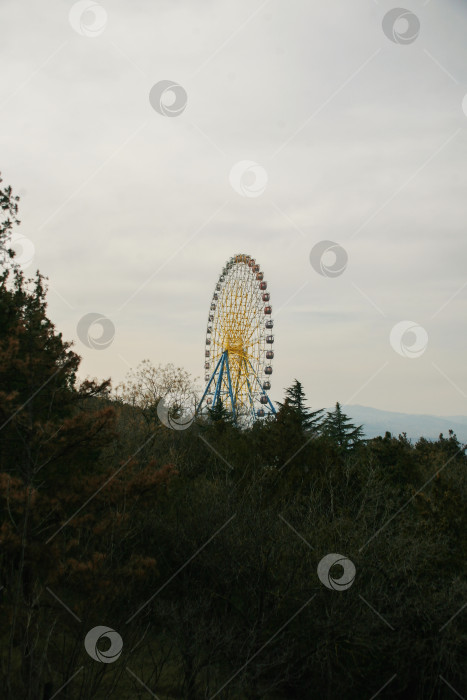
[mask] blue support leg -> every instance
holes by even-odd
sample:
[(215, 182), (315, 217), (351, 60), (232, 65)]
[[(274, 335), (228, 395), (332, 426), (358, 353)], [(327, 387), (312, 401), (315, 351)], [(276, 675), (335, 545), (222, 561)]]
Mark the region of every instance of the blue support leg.
[(212, 374), (201, 399), (196, 410), (196, 414), (199, 411), (202, 404), (206, 395), (208, 392), (212, 382), (213, 381), (220, 364), (223, 358), (223, 356), (222, 355), (218, 362), (214, 371)]
[(219, 371), (219, 375), (216, 386), (213, 402), (213, 408), (214, 408), (218, 400), (222, 384), (223, 372), (225, 361), (225, 357), (226, 351), (224, 351), (221, 358), (221, 362)]
[(232, 410), (234, 421), (236, 420), (236, 414), (232, 388), (229, 363), (228, 354), (227, 352), (226, 357), (226, 363), (225, 361), (226, 366), (229, 392), (231, 402)]

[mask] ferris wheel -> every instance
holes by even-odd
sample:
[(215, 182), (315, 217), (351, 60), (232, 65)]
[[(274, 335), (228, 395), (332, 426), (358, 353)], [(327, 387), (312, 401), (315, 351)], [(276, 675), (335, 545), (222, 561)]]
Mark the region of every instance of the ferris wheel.
[(197, 411), (209, 408), (213, 409), (221, 403), (232, 415), (235, 420), (247, 423), (277, 412), (268, 396), (271, 384), (274, 336), (272, 330), (274, 325), (267, 283), (258, 263), (250, 255), (240, 254), (234, 256), (227, 261), (216, 283), (209, 311), (205, 343), (205, 377), (206, 387)]

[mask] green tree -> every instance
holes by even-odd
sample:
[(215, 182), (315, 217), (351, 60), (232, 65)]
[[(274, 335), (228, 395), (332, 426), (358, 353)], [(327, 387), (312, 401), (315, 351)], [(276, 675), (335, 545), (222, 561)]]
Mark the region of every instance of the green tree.
[[(0, 263), (5, 269), (10, 265), (11, 267), (14, 256), (14, 252), (10, 246), (11, 240), (10, 241), (13, 225), (20, 223), (17, 218), (19, 197), (14, 195), (11, 186), (7, 187), (0, 187), (0, 208), (4, 216), (6, 213), (6, 219), (0, 222)], [(2, 183), (1, 172), (0, 174), (0, 184)]]
[(295, 379), (293, 384), (286, 389), (284, 402), (277, 402), (280, 408), (279, 413), (282, 411), (285, 414), (292, 412), (297, 416), (299, 424), (303, 430), (316, 433), (319, 432), (320, 425), (322, 420), (323, 408), (312, 412), (306, 404), (306, 398), (302, 383)]
[(213, 407), (208, 409), (208, 420), (215, 429), (216, 433), (226, 433), (226, 438), (234, 431), (238, 424), (238, 416), (234, 419), (233, 415), (225, 406), (221, 398), (219, 397), (216, 403)]
[(322, 426), (323, 434), (329, 438), (337, 445), (340, 450), (347, 452), (352, 450), (359, 444), (363, 442), (363, 427), (354, 425), (351, 420), (342, 410), (340, 403), (336, 402), (334, 411), (328, 411)]
[[(0, 485), (0, 537), (3, 546), (0, 558), (0, 580), (6, 591), (8, 625), (4, 625), (2, 672), (2, 697), (36, 697), (34, 688), (39, 682), (44, 650), (38, 646), (44, 635), (38, 624), (40, 613), (37, 601), (50, 573), (58, 566), (56, 545), (45, 541), (73, 511), (67, 510), (66, 496), (58, 498), (61, 489), (72, 483), (77, 474), (92, 470), (100, 450), (112, 437), (113, 410), (107, 406), (91, 411), (89, 402), (96, 396), (107, 396), (110, 380), (100, 383), (88, 381), (76, 386), (76, 372), (81, 358), (70, 349), (71, 343), (64, 341), (46, 314), (46, 290), (43, 277), (38, 271), (34, 279), (25, 279), (11, 252), (11, 230), (16, 218), (18, 198), (7, 188), (0, 191), (0, 205), (10, 215), (0, 226), (0, 241), (3, 253), (8, 252), (0, 278)], [(23, 686), (17, 686), (18, 665)]]
[(229, 414), (228, 410), (224, 407), (223, 402), (221, 398), (219, 398), (213, 407), (208, 409), (208, 413), (210, 418), (213, 422), (229, 420)]

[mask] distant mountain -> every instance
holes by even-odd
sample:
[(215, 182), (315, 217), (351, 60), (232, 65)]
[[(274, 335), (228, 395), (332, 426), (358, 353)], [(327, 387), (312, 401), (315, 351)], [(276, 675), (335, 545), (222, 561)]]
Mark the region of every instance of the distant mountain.
[(343, 407), (344, 412), (351, 418), (353, 423), (357, 425), (363, 425), (365, 436), (369, 438), (384, 435), (387, 430), (397, 437), (401, 433), (405, 432), (412, 441), (416, 441), (421, 437), (437, 440), (441, 432), (447, 438), (449, 429), (452, 429), (461, 443), (467, 443), (467, 416), (439, 416), (420, 414), (408, 414), (381, 410), (359, 405), (348, 405)]

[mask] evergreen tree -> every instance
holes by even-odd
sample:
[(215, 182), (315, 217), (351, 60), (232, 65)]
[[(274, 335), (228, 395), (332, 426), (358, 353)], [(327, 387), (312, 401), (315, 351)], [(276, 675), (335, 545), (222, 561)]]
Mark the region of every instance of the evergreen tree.
[(0, 528), (2, 543), (0, 555), (0, 586), (9, 592), (10, 622), (8, 635), (3, 641), (6, 652), (1, 696), (8, 699), (25, 695), (14, 690), (14, 678), (19, 666), (31, 689), (35, 683), (31, 668), (37, 670), (39, 662), (33, 651), (36, 644), (31, 635), (40, 614), (37, 600), (52, 569), (58, 570), (58, 544), (45, 541), (71, 516), (78, 506), (67, 501), (78, 492), (77, 484), (83, 483), (83, 473), (95, 470), (96, 458), (113, 437), (114, 410), (106, 405), (94, 411), (90, 404), (99, 396), (106, 399), (111, 380), (100, 383), (86, 380), (76, 387), (76, 374), (81, 358), (70, 349), (71, 343), (65, 342), (46, 314), (46, 290), (43, 276), (37, 271), (35, 278), (26, 280), (19, 266), (14, 263), (10, 238), (12, 222), (16, 221), (17, 200), (8, 188), (0, 191), (0, 206), (11, 216), (0, 224), (0, 251), (3, 257), (0, 275)]
[(341, 405), (337, 401), (334, 411), (328, 412), (322, 426), (323, 434), (328, 437), (343, 451), (351, 451), (355, 446), (363, 441), (363, 427), (354, 425), (351, 420), (342, 410)]
[(230, 413), (225, 407), (221, 398), (219, 397), (217, 401), (213, 407), (208, 410), (208, 414), (211, 420), (215, 423), (221, 422), (228, 423), (232, 422), (232, 418)]
[(283, 402), (275, 402), (279, 405), (279, 409), (276, 414), (276, 422), (292, 429), (293, 427), (302, 426), (302, 422), (300, 413), (292, 403), (290, 397), (286, 396)]
[(324, 409), (320, 409), (312, 412), (306, 405), (306, 397), (304, 392), (302, 383), (295, 378), (294, 382), (286, 391), (284, 402), (277, 402), (280, 408), (278, 414), (279, 420), (283, 413), (290, 413), (290, 409), (298, 418), (303, 431), (318, 432), (321, 424)]
[[(7, 218), (0, 222), (0, 265), (5, 268), (9, 267), (18, 267), (13, 263), (14, 253), (10, 246), (12, 229), (14, 224), (18, 225), (20, 223), (17, 218), (19, 197), (13, 194), (11, 186), (4, 188), (0, 187), (0, 207), (3, 217), (6, 213)], [(1, 173), (0, 175), (0, 183), (2, 183)]]

